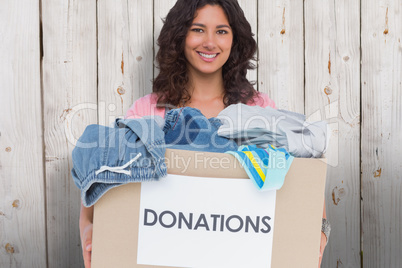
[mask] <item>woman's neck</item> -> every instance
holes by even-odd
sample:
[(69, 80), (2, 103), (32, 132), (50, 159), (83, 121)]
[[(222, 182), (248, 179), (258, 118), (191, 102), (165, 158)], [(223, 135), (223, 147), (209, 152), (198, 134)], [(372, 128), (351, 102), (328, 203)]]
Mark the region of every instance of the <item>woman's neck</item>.
[(216, 117), (225, 107), (223, 102), (224, 92), (224, 87), (222, 75), (221, 73), (211, 74), (206, 75), (206, 74), (193, 75), (192, 76), (190, 72), (190, 77), (188, 90), (192, 98), (183, 105), (199, 109), (207, 118)]
[(223, 80), (221, 71), (215, 74), (207, 74), (209, 75), (203, 74), (189, 72), (189, 87), (188, 89), (192, 99), (207, 100), (213, 98), (223, 97), (224, 93), (224, 87)]

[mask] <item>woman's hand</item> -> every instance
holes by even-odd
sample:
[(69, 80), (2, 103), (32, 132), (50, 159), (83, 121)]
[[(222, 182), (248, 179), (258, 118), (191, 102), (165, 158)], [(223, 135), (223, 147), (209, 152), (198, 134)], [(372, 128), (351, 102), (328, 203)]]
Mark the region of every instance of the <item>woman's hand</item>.
[(83, 231), (82, 229), (81, 239), (82, 249), (85, 268), (90, 268), (91, 266), (91, 262), (92, 244), (92, 240), (93, 224), (91, 223), (84, 227)]
[(318, 267), (320, 268), (321, 266), (322, 259), (323, 253), (327, 243), (327, 239), (324, 233), (322, 231), (321, 233), (321, 237), (320, 248), (319, 261), (319, 265)]
[(85, 268), (90, 268), (91, 266), (92, 241), (93, 225), (93, 206), (91, 207), (86, 207), (81, 204), (81, 209), (79, 222), (80, 234), (82, 248), (82, 252), (84, 261)]

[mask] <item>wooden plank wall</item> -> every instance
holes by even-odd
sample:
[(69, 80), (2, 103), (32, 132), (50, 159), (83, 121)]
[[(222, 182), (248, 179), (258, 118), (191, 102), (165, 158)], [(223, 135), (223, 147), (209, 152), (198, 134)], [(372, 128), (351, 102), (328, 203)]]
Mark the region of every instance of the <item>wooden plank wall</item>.
[(367, 0), (362, 2), (361, 16), (362, 28), (361, 34), (362, 46), (362, 94), (361, 163), (362, 181), (361, 185), (362, 197), (362, 229), (363, 241), (362, 245), (363, 255), (363, 263), (365, 267), (402, 267), (402, 234), (401, 223), (402, 199), (401, 195), (402, 185), (402, 152), (401, 148), (402, 140), (402, 42), (402, 2), (398, 0), (381, 1)]
[[(158, 73), (153, 60), (158, 48), (156, 42), (164, 18), (176, 0), (130, 1), (117, 0), (81, 1), (58, 0), (24, 1), (3, 0), (0, 11), (0, 171), (0, 267), (82, 267), (81, 249), (78, 226), (79, 208), (79, 192), (69, 175), (72, 165), (71, 152), (77, 139), (88, 124), (95, 123), (107, 125), (124, 114), (134, 100), (152, 91), (151, 79)], [(258, 69), (248, 74), (249, 80), (255, 80), (257, 89), (270, 95), (280, 108), (304, 113), (312, 120), (328, 120), (332, 136), (327, 156), (329, 168), (327, 177), (326, 202), (327, 215), (332, 224), (332, 234), (324, 255), (322, 267), (402, 267), (401, 193), (402, 189), (402, 149), (398, 148), (402, 141), (402, 1), (398, 0), (274, 0), (238, 0), (252, 26), (259, 48)]]
[(267, 93), (276, 103), (279, 108), (304, 113), (304, 63), (303, 48), (304, 44), (303, 37), (303, 1), (282, 0), (280, 1), (258, 1), (258, 40), (259, 50), (258, 87), (259, 91)]
[(46, 222), (44, 173), (43, 126), (43, 115), (41, 93), (40, 46), (39, 1), (25, 0), (21, 1), (2, 1), (0, 12), (0, 34), (1, 38), (0, 53), (0, 76), (1, 86), (0, 109), (0, 240), (0, 267), (46, 267), (47, 250), (46, 241), (47, 235)]
[(326, 156), (328, 161), (326, 196), (327, 215), (333, 227), (330, 242), (323, 258), (323, 267), (360, 267), (360, 163), (359, 159), (360, 131), (360, 81), (359, 0), (346, 0), (334, 1), (324, 0), (322, 1), (305, 1), (305, 107), (305, 113), (315, 119), (326, 119), (330, 124), (332, 136), (329, 152)]
[(90, 1), (64, 1), (42, 0), (41, 5), (42, 10), (43, 48), (42, 63), (43, 117), (45, 158), (45, 171), (47, 226), (47, 248), (48, 267), (80, 267), (82, 262), (80, 240), (77, 225), (79, 217), (80, 203), (76, 201), (81, 197), (70, 176), (72, 165), (71, 153), (75, 142), (88, 124), (97, 123), (97, 67), (96, 4)]

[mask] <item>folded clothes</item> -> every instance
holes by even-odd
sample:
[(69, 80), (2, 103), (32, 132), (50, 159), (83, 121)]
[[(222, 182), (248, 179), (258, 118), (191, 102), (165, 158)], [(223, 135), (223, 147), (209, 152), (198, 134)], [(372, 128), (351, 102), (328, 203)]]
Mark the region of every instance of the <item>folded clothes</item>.
[(223, 153), (229, 150), (237, 150), (238, 146), (235, 141), (222, 136), (217, 135), (217, 131), (222, 124), (220, 120), (216, 118), (206, 118), (198, 109), (189, 107), (182, 107), (184, 108), (171, 109), (165, 116), (165, 124), (163, 130), (165, 134), (165, 141), (167, 148), (186, 150), (210, 152), (219, 152)]
[(277, 110), (270, 107), (263, 108), (258, 106), (249, 106), (242, 104), (237, 104), (229, 106), (219, 113), (217, 118), (221, 120), (222, 124), (218, 130), (218, 135), (227, 138), (235, 139), (238, 144), (247, 145), (256, 145), (262, 148), (266, 148), (271, 144), (277, 147), (286, 149), (292, 156), (309, 158), (313, 157), (317, 158), (322, 156), (326, 149), (327, 141), (327, 122), (321, 121), (311, 123), (305, 122), (305, 115), (283, 110)]
[(79, 139), (72, 153), (73, 166), (72, 173), (75, 185), (81, 190), (81, 198), (84, 206), (91, 206), (107, 191), (112, 188), (126, 183), (150, 180), (156, 180), (167, 175), (167, 168), (165, 162), (165, 150), (164, 133), (155, 119), (118, 119), (114, 128), (97, 125), (91, 125), (87, 127), (82, 135)]
[(265, 191), (270, 190), (277, 190), (281, 188), (284, 182), (287, 173), (294, 158), (284, 148), (276, 148), (271, 145), (265, 149), (259, 148), (253, 144), (248, 146), (240, 146), (237, 151), (228, 151), (227, 153), (235, 156), (235, 157), (243, 167), (250, 178), (258, 189)]

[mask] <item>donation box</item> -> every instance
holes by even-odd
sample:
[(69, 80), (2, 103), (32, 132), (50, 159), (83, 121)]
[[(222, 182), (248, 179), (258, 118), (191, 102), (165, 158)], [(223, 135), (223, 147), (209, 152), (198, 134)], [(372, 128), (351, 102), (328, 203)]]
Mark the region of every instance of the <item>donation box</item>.
[(95, 204), (94, 219), (92, 268), (128, 267), (132, 268), (181, 267), (232, 267), (268, 268), (295, 267), (318, 267), (321, 232), (321, 221), (323, 210), (326, 174), (326, 162), (322, 159), (295, 158), (287, 174), (284, 185), (279, 191), (259, 191), (248, 177), (245, 171), (232, 155), (227, 154), (174, 150), (167, 149), (166, 154), (166, 162), (168, 169), (168, 176), (157, 181), (127, 184), (111, 189)]

